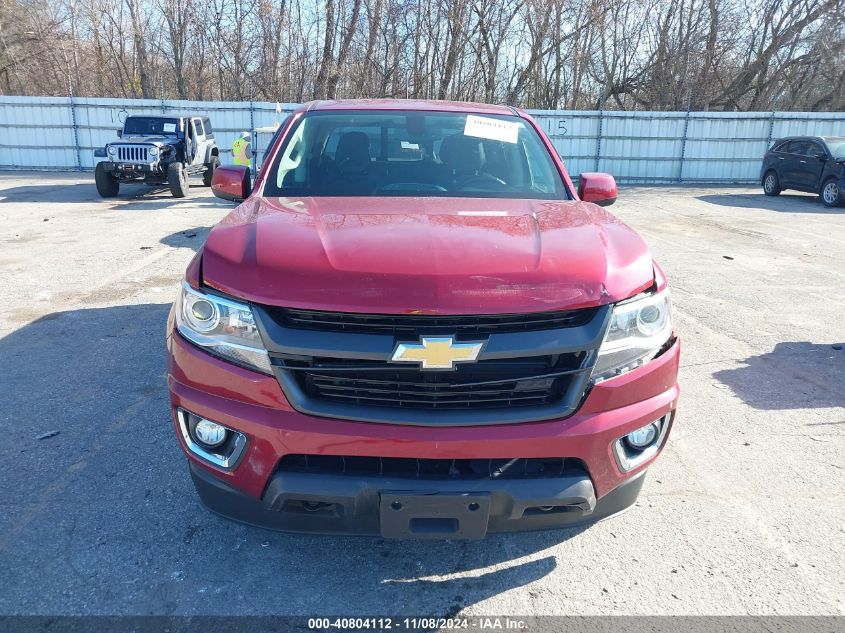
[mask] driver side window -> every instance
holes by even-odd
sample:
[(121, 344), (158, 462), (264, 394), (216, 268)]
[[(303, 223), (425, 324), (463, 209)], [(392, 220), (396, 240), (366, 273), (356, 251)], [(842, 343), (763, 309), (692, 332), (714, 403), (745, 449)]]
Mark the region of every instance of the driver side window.
[(826, 152), (823, 147), (819, 144), (814, 142), (809, 142), (808, 155), (812, 157), (816, 157), (820, 155), (827, 156)]

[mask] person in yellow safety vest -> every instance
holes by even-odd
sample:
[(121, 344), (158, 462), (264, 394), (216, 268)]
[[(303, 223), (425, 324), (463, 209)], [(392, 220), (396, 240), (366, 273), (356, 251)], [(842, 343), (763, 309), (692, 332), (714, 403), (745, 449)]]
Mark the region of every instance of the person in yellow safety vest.
[(252, 150), (250, 139), (251, 137), (249, 132), (245, 131), (232, 143), (232, 151), (234, 163), (237, 165), (243, 165), (251, 168)]

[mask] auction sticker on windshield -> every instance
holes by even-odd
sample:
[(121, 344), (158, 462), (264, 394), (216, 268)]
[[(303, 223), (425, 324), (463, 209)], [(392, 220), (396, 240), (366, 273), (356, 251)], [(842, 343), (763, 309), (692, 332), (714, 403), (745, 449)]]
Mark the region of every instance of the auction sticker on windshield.
[(467, 115), (464, 131), (464, 135), (485, 139), (505, 142), (513, 144), (517, 142), (520, 125), (521, 124), (503, 120), (472, 115)]

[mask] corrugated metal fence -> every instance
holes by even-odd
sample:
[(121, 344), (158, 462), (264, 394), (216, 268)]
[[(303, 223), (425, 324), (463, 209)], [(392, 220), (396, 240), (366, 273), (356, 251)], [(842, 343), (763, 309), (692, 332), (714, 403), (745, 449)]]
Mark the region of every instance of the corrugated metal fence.
[[(740, 183), (757, 182), (761, 157), (774, 139), (789, 135), (845, 135), (845, 113), (754, 112), (750, 113), (693, 112), (544, 111), (531, 112), (547, 132), (573, 175), (586, 171), (608, 171), (624, 183)], [(215, 102), (39, 97), (0, 97), (0, 169), (92, 170), (94, 163), (93, 150), (114, 139), (126, 114), (197, 113), (209, 115), (225, 162), (233, 140), (242, 130), (274, 125), (277, 116), (275, 102)], [(259, 135), (253, 143), (260, 159), (267, 135)], [(295, 104), (282, 104), (283, 113), (293, 110)]]

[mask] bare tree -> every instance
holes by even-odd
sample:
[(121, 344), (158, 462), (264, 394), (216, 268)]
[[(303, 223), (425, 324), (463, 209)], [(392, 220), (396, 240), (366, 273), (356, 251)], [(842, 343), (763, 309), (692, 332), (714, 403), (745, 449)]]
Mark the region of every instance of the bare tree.
[(180, 99), (189, 99), (188, 84), (186, 61), (192, 41), (191, 26), (195, 17), (195, 6), (193, 0), (160, 0), (159, 11), (164, 20), (166, 37), (164, 41), (167, 45), (161, 47), (162, 57), (170, 68), (175, 84), (176, 97)]
[(126, 0), (130, 15), (136, 63), (134, 64), (140, 84), (142, 98), (151, 98), (155, 95), (150, 73), (151, 67), (149, 63), (147, 49), (148, 41), (147, 15), (143, 13), (138, 0)]
[(71, 87), (74, 94), (154, 98), (162, 89), (165, 97), (192, 99), (299, 101), (309, 98), (398, 97), (483, 100), (531, 108), (700, 109), (745, 110), (844, 110), (845, 100), (845, 0), (205, 0), (0, 0), (0, 91), (4, 94), (65, 95)]

